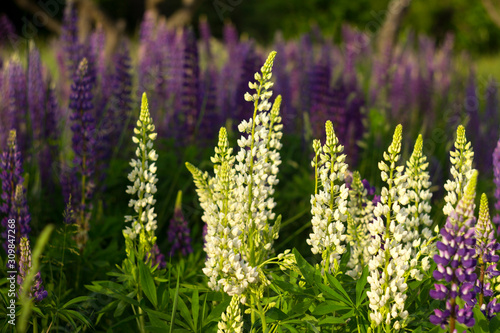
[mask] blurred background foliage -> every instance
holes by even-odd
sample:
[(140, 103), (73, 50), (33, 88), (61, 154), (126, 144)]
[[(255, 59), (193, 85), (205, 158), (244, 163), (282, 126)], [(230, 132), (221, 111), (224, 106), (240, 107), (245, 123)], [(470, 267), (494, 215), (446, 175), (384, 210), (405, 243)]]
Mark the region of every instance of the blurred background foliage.
[[(337, 1), (323, 0), (276, 0), (260, 1), (238, 0), (187, 0), (196, 3), (191, 22), (196, 27), (200, 17), (206, 16), (216, 37), (222, 37), (222, 29), (225, 21), (231, 21), (241, 33), (245, 33), (265, 45), (272, 41), (277, 31), (281, 31), (286, 39), (293, 38), (317, 26), (326, 34), (340, 40), (341, 24), (348, 23), (369, 34), (374, 33), (381, 27), (388, 10), (389, 0), (358, 0), (354, 1), (344, 0)], [(491, 16), (499, 14), (486, 10), (485, 3), (489, 3), (500, 12), (500, 2), (495, 0), (445, 0), (439, 1), (413, 0), (403, 18), (401, 26), (401, 32), (412, 31), (432, 37), (439, 43), (443, 41), (447, 33), (456, 35), (455, 46), (457, 51), (466, 50), (473, 55), (484, 55), (497, 53), (500, 49), (500, 28)], [(124, 19), (126, 23), (126, 29), (129, 34), (136, 34), (146, 6), (146, 0), (91, 0), (113, 20)], [(0, 14), (3, 12), (13, 19), (19, 32), (23, 29), (23, 16), (29, 18), (33, 15), (19, 7), (30, 0), (4, 0), (0, 6)], [(169, 17), (183, 6), (183, 0), (160, 0), (156, 5), (160, 14)], [(64, 0), (39, 0), (43, 4), (64, 4)], [(61, 21), (62, 9), (54, 15), (54, 19)]]

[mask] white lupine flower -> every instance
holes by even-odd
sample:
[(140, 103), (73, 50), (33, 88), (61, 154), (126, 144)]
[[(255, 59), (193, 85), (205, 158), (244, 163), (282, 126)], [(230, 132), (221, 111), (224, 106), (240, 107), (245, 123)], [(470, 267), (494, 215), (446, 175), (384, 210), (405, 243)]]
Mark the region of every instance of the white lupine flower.
[(447, 191), (445, 198), (446, 205), (442, 208), (445, 215), (449, 215), (454, 209), (454, 208), (460, 199), (465, 190), (466, 185), (472, 176), (472, 165), (474, 154), (470, 142), (467, 142), (465, 134), (465, 129), (461, 124), (457, 129), (457, 137), (454, 144), (455, 150), (450, 152), (450, 160), (452, 165), (450, 171), (452, 179), (448, 180), (444, 186)]
[(156, 160), (158, 156), (152, 146), (152, 142), (156, 137), (155, 129), (150, 116), (146, 94), (144, 93), (142, 97), (141, 111), (137, 126), (134, 130), (135, 136), (132, 137), (133, 142), (138, 145), (136, 152), (137, 159), (132, 159), (129, 164), (133, 169), (128, 176), (129, 181), (133, 183), (133, 186), (127, 186), (126, 194), (134, 195), (136, 199), (131, 199), (129, 203), (129, 207), (133, 207), (135, 211), (136, 215), (129, 215), (125, 216), (125, 222), (132, 222), (131, 228), (127, 226), (123, 232), (124, 236), (129, 239), (133, 240), (138, 238), (140, 243), (139, 248), (142, 256), (149, 252), (156, 241), (155, 233), (156, 227), (156, 214), (153, 206), (155, 202), (153, 195), (157, 191), (156, 187), (157, 179), (155, 173), (157, 167), (153, 164), (149, 164), (149, 160)]
[(408, 175), (403, 174), (404, 166), (397, 166), (396, 164), (400, 158), (402, 135), (402, 125), (397, 125), (389, 150), (383, 154), (384, 160), (379, 163), (382, 177), (386, 179), (387, 187), (383, 187), (381, 193), (381, 200), (373, 211), (374, 218), (372, 223), (368, 224), (367, 228), (370, 233), (370, 244), (367, 251), (374, 256), (368, 262), (370, 273), (368, 280), (371, 289), (368, 295), (370, 303), (370, 314), (371, 326), (373, 330), (383, 324), (391, 326), (395, 330), (399, 330), (405, 327), (406, 323), (404, 317), (404, 303), (406, 299), (406, 293), (405, 274), (409, 267), (409, 262), (412, 252), (411, 243), (407, 243), (408, 235), (406, 228), (408, 220), (408, 212), (404, 205), (409, 201), (411, 196), (406, 191)]
[(322, 272), (335, 272), (338, 268), (339, 261), (342, 254), (346, 251), (345, 244), (346, 239), (344, 222), (346, 221), (348, 189), (341, 183), (344, 179), (344, 173), (347, 169), (347, 165), (344, 161), (346, 156), (342, 154), (343, 146), (339, 144), (338, 138), (336, 136), (331, 121), (327, 121), (325, 125), (327, 139), (323, 148), (317, 139), (313, 144), (315, 151), (315, 157), (312, 163), (315, 169), (316, 185), (315, 194), (311, 196), (312, 227), (313, 231), (307, 240), (313, 254), (321, 253), (323, 258), (322, 263)]
[(423, 278), (424, 267), (428, 269), (428, 265), (419, 265), (424, 259), (434, 255), (435, 249), (433, 238), (435, 235), (428, 228), (432, 223), (430, 216), (431, 207), (430, 202), (432, 195), (429, 190), (431, 184), (429, 180), (430, 176), (427, 170), (428, 164), (425, 157), (422, 152), (423, 144), (423, 140), (421, 135), (419, 135), (412, 154), (407, 163), (407, 167), (405, 173), (407, 177), (407, 192), (408, 204), (407, 208), (408, 212), (407, 221), (404, 227), (406, 232), (405, 243), (411, 244), (412, 250), (411, 258), (413, 258), (409, 263), (410, 270), (408, 275), (419, 280)]
[(243, 300), (240, 296), (233, 296), (229, 305), (226, 310), (226, 312), (221, 314), (221, 320), (218, 324), (218, 333), (243, 333), (243, 322), (239, 303)]
[[(350, 244), (351, 254), (347, 267), (351, 269), (345, 273), (356, 279), (359, 278), (363, 269), (369, 261), (371, 257), (378, 249), (370, 246), (370, 237), (368, 229), (368, 225), (373, 219), (373, 213), (374, 207), (372, 201), (367, 198), (367, 191), (362, 182), (359, 172), (355, 171), (352, 178), (351, 188), (349, 192), (349, 196), (347, 224), (347, 240)], [(370, 248), (374, 252), (370, 254)]]
[(268, 90), (272, 85), (268, 82), (275, 53), (273, 51), (263, 67), (263, 73), (255, 76), (258, 82), (248, 84), (258, 92), (253, 95), (246, 93), (245, 99), (254, 103), (254, 117), (248, 121), (242, 121), (238, 128), (242, 135), (238, 142), (240, 149), (234, 157), (228, 142), (226, 128), (221, 128), (218, 145), (215, 149), (215, 156), (210, 159), (214, 164), (214, 178), (202, 172), (187, 162), (187, 166), (193, 176), (201, 206), (204, 211), (202, 219), (207, 225), (207, 233), (205, 247), (207, 258), (203, 271), (209, 278), (209, 287), (216, 290), (222, 289), (231, 296), (244, 294), (249, 284), (260, 282), (265, 285), (265, 278), (261, 265), (273, 251), (272, 245), (278, 234), (280, 217), (271, 228), (270, 221), (274, 220), (275, 215), (272, 211), (276, 204), (271, 196), (275, 193), (273, 186), (278, 183), (277, 174), (281, 162), (279, 153), (282, 127), (279, 112), (281, 97), (277, 97), (270, 111), (271, 105), (268, 100), (271, 95)]

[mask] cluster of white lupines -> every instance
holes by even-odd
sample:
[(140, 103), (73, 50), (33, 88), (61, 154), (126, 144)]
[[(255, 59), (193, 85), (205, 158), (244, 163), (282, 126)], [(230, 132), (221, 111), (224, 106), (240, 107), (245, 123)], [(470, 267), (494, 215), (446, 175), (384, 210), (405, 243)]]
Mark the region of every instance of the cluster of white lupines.
[(156, 172), (157, 168), (155, 164), (158, 155), (153, 148), (153, 142), (156, 138), (155, 127), (149, 113), (146, 94), (144, 92), (142, 99), (140, 116), (137, 122), (137, 126), (134, 130), (133, 142), (138, 145), (135, 154), (138, 159), (132, 159), (130, 164), (133, 169), (128, 176), (129, 181), (134, 184), (128, 187), (126, 192), (135, 197), (129, 201), (129, 207), (133, 207), (137, 215), (129, 215), (125, 216), (125, 222), (132, 222), (132, 227), (127, 226), (124, 230), (123, 233), (127, 242), (133, 241), (139, 237), (139, 254), (143, 256), (150, 251), (151, 247), (156, 243), (155, 231), (157, 227), (156, 222), (156, 214), (154, 211), (154, 205), (156, 201), (153, 197), (157, 190), (156, 185), (158, 180), (156, 176)]
[(359, 278), (364, 268), (371, 257), (368, 251), (368, 244), (371, 238), (368, 231), (368, 225), (373, 219), (373, 212), (374, 206), (372, 202), (367, 196), (367, 190), (362, 183), (359, 171), (354, 171), (351, 186), (349, 191), (349, 195), (347, 225), (347, 240), (350, 246), (350, 258), (347, 267), (351, 269), (345, 273), (355, 279)]
[(460, 124), (457, 129), (457, 137), (454, 145), (456, 150), (450, 152), (450, 161), (452, 165), (450, 171), (452, 179), (448, 180), (444, 186), (447, 192), (445, 199), (446, 204), (443, 208), (444, 215), (448, 216), (455, 207), (458, 202), (459, 202), (467, 184), (471, 177), (473, 172), (472, 165), (474, 154), (470, 142), (467, 142), (465, 132), (465, 128)]
[(313, 145), (315, 155), (312, 165), (315, 169), (315, 194), (311, 196), (312, 227), (313, 231), (307, 240), (313, 254), (322, 253), (322, 274), (325, 272), (335, 273), (337, 271), (340, 257), (346, 250), (345, 242), (347, 237), (345, 233), (346, 229), (345, 224), (347, 217), (347, 202), (349, 191), (345, 184), (344, 179), (348, 166), (345, 162), (345, 154), (341, 154), (344, 148), (340, 143), (335, 134), (331, 120), (327, 121), (325, 126), (326, 130), (326, 143), (322, 147), (319, 140), (314, 140)]
[[(280, 216), (271, 228), (269, 222), (275, 218), (273, 211), (275, 204), (273, 197), (274, 187), (278, 182), (277, 173), (281, 162), (279, 152), (281, 147), (282, 127), (279, 112), (281, 97), (276, 98), (274, 105), (270, 104), (269, 99), (272, 95), (271, 71), (276, 52), (272, 52), (261, 69), (262, 74), (255, 73), (256, 83), (249, 83), (250, 88), (256, 90), (255, 94), (245, 94), (245, 100), (254, 102), (254, 115), (249, 121), (243, 121), (238, 128), (243, 135), (238, 141), (240, 149), (236, 156), (232, 156), (232, 150), (229, 146), (226, 129), (221, 129), (219, 136), (219, 143), (213, 158), (215, 176), (211, 177), (187, 162), (187, 167), (193, 176), (201, 206), (204, 211), (202, 219), (207, 225), (207, 231), (205, 247), (207, 258), (203, 271), (209, 278), (209, 287), (215, 290), (222, 288), (229, 296), (242, 295), (250, 284), (258, 282), (266, 283), (266, 279), (260, 266), (269, 256), (272, 251), (273, 241), (278, 238)], [(240, 299), (244, 304), (247, 297), (243, 296)]]
[(434, 240), (434, 234), (430, 229), (432, 222), (430, 217), (431, 207), (430, 202), (432, 195), (429, 189), (431, 185), (430, 176), (427, 170), (429, 164), (425, 155), (423, 155), (423, 142), (422, 135), (419, 135), (415, 144), (413, 152), (410, 158), (407, 162), (407, 167), (405, 171), (407, 184), (407, 193), (409, 200), (408, 209), (408, 217), (405, 224), (407, 236), (403, 241), (412, 244), (412, 258), (410, 262), (410, 276), (419, 280), (424, 277), (420, 268), (424, 271), (428, 271), (430, 267), (430, 261), (435, 249)]
[(372, 238), (368, 250), (372, 256), (368, 264), (371, 274), (367, 277), (371, 290), (367, 292), (369, 299), (371, 325), (372, 329), (385, 324), (386, 331), (398, 330), (404, 327), (408, 314), (404, 308), (407, 286), (405, 282), (405, 274), (409, 267), (410, 257), (412, 253), (411, 246), (402, 242), (408, 232), (404, 229), (408, 213), (405, 207), (408, 203), (409, 198), (406, 192), (406, 182), (407, 176), (403, 173), (404, 165), (397, 166), (400, 156), (402, 136), (402, 125), (397, 125), (392, 142), (379, 165), (382, 180), (388, 185), (382, 188), (381, 195), (381, 200), (374, 209), (374, 218), (373, 223), (368, 224), (368, 229)]
[(209, 177), (190, 164), (186, 165), (193, 174), (201, 205), (204, 210), (202, 219), (207, 225), (207, 230), (205, 246), (207, 257), (203, 271), (209, 278), (208, 286), (216, 291), (222, 288), (230, 296), (242, 294), (250, 283), (256, 282), (258, 278), (256, 267), (250, 267), (244, 258), (242, 251), (243, 234), (245, 227), (236, 208), (235, 201), (236, 185), (234, 181), (236, 174), (234, 167), (235, 157), (231, 155), (233, 150), (229, 146), (226, 128), (221, 128), (219, 135), (219, 142), (215, 150), (215, 155), (211, 159), (214, 164), (215, 177)]
[(227, 308), (225, 313), (222, 313), (221, 318), (222, 319), (218, 324), (218, 333), (243, 333), (243, 323), (240, 306), (240, 296), (236, 295), (232, 297), (232, 298), (230, 303)]

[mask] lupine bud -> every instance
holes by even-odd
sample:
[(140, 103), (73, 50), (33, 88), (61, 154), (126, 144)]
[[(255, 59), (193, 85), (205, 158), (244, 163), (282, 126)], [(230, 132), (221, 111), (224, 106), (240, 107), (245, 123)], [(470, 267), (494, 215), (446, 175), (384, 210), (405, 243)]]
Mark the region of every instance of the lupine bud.
[(190, 229), (189, 229), (187, 220), (184, 217), (182, 210), (182, 193), (183, 192), (179, 191), (177, 197), (175, 205), (174, 213), (174, 217), (170, 221), (168, 232), (168, 240), (171, 245), (169, 255), (173, 257), (178, 250), (183, 256), (187, 256), (188, 254), (193, 252), (191, 245)]
[[(25, 237), (22, 237), (20, 241), (20, 251), (19, 268), (19, 272), (17, 276), (17, 281), (19, 288), (18, 295), (22, 294), (22, 286), (25, 280), (31, 269), (31, 252), (29, 240)], [(28, 293), (28, 297), (34, 298), (37, 303), (41, 301), (48, 296), (48, 292), (43, 288), (42, 281), (40, 272), (37, 272), (34, 278), (33, 284), (30, 291)]]

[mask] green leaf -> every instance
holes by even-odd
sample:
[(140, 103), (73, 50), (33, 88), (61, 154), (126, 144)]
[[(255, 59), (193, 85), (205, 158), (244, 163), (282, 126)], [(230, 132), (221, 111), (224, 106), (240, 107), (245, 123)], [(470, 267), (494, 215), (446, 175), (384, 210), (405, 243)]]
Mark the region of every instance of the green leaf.
[(281, 324), (282, 326), (286, 328), (292, 333), (298, 333), (298, 332), (293, 326), (286, 324)]
[(349, 304), (354, 305), (347, 293), (340, 283), (333, 275), (329, 274), (327, 274), (327, 277), (329, 281), (337, 290), (341, 292), (345, 299)]
[(336, 317), (328, 317), (322, 320), (318, 323), (319, 325), (330, 324), (345, 324), (345, 322), (342, 318)]
[(231, 298), (226, 298), (226, 299), (216, 306), (206, 318), (203, 324), (203, 326), (205, 326), (212, 321), (218, 321), (221, 315), (227, 308), (231, 300)]
[(308, 284), (314, 285), (314, 274), (315, 270), (313, 266), (308, 263), (300, 254), (296, 248), (295, 249), (294, 247), (293, 252), (295, 256), (298, 267), (305, 279)]
[(200, 309), (199, 300), (199, 293), (197, 289), (194, 289), (191, 300), (192, 316), (193, 317), (194, 329), (195, 333), (197, 331), (199, 315), (199, 307)]
[(316, 316), (320, 316), (328, 314), (332, 314), (335, 312), (344, 310), (348, 310), (353, 309), (349, 306), (344, 304), (337, 303), (332, 301), (326, 301), (322, 303), (321, 303), (316, 307), (312, 313), (312, 314)]
[(325, 295), (324, 294), (325, 297), (333, 299), (343, 304), (348, 305), (348, 302), (343, 295), (342, 295), (332, 288), (322, 283), (318, 283), (317, 286), (323, 291)]
[(178, 300), (178, 306), (181, 315), (189, 326), (190, 328), (194, 330), (194, 327), (192, 318), (191, 313), (185, 303), (183, 299), (179, 295)]
[(268, 310), (265, 315), (266, 315), (266, 317), (271, 319), (273, 320), (277, 320), (279, 321), (284, 320), (289, 317), (288, 316), (288, 315), (281, 310), (275, 307), (273, 307)]
[(489, 327), (489, 331), (492, 332), (496, 332), (500, 331), (500, 321), (497, 315), (490, 320)]
[(179, 288), (180, 284), (179, 282), (180, 276), (178, 272), (177, 277), (177, 282), (174, 297), (174, 302), (172, 310), (171, 319), (170, 333), (174, 332), (173, 331), (174, 326), (175, 322), (175, 316), (177, 308), (179, 293)]
[(151, 302), (156, 309), (157, 307), (157, 300), (156, 287), (152, 276), (149, 267), (146, 267), (145, 263), (141, 260), (138, 261), (139, 266), (140, 284), (146, 296)]
[(477, 306), (473, 308), (475, 323), (475, 324), (473, 328), (473, 332), (478, 333), (488, 333), (490, 332), (489, 323), (479, 308)]
[(87, 296), (79, 296), (81, 297), (77, 297), (69, 301), (62, 306), (62, 308), (66, 308), (70, 306), (71, 305), (82, 302), (89, 300), (95, 299), (94, 298)]
[(366, 297), (366, 289), (365, 287), (367, 282), (368, 272), (368, 266), (365, 266), (362, 273), (361, 277), (358, 280), (356, 284), (356, 307), (359, 307), (363, 301)]

